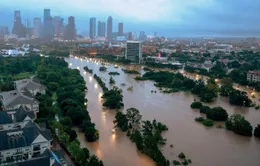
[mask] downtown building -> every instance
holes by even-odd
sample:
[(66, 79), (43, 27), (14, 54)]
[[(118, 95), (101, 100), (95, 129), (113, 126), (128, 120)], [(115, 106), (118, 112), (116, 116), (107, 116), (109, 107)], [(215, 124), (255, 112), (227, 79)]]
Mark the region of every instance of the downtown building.
[(125, 59), (129, 60), (133, 63), (141, 63), (142, 61), (142, 43), (139, 41), (132, 41), (128, 40), (126, 43), (125, 55)]
[(97, 18), (93, 17), (91, 19), (90, 17), (90, 22), (89, 35), (90, 39), (95, 39), (96, 37), (96, 19)]
[(34, 39), (41, 38), (42, 29), (42, 25), (41, 20), (40, 18), (34, 18), (33, 21), (33, 37)]
[(64, 36), (64, 40), (68, 40), (71, 41), (76, 39), (76, 31), (75, 18), (73, 16), (69, 16), (71, 17), (68, 17), (68, 24), (65, 29)]
[(24, 26), (21, 21), (21, 16), (20, 11), (14, 11), (14, 21), (12, 33), (16, 35), (20, 38), (22, 38), (26, 37), (26, 30)]
[(98, 37), (102, 37), (105, 38), (106, 32), (106, 23), (103, 21), (98, 21)]
[(107, 39), (108, 41), (112, 41), (113, 37), (113, 18), (110, 16), (109, 15), (107, 22)]
[(123, 23), (119, 23), (118, 26), (118, 36), (124, 36), (123, 27)]
[(47, 40), (52, 40), (54, 36), (53, 20), (53, 19), (50, 14), (50, 9), (44, 9), (44, 23), (43, 34), (43, 38)]
[(5, 38), (3, 37), (9, 34), (9, 32), (8, 27), (6, 26), (0, 26), (0, 38)]

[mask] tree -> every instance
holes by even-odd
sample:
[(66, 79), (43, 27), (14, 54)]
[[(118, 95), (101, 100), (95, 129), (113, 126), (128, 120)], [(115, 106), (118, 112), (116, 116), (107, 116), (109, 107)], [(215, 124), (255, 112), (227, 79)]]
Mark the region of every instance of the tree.
[(229, 95), (229, 100), (230, 104), (242, 106), (250, 107), (252, 103), (252, 102), (248, 97), (246, 92), (242, 92), (238, 90), (233, 90)]
[(127, 109), (127, 111), (126, 116), (128, 120), (128, 124), (129, 128), (135, 129), (134, 130), (139, 128), (140, 126), (140, 122), (142, 118), (142, 114), (141, 116), (139, 111), (140, 110), (138, 110), (134, 108), (129, 108), (131, 109)]
[(226, 122), (225, 124), (227, 129), (230, 130), (231, 130), (237, 134), (245, 136), (252, 136), (252, 132), (253, 128), (250, 123), (246, 120), (245, 119), (242, 115), (238, 114), (235, 114), (231, 116), (230, 117)]
[(204, 126), (211, 127), (215, 124), (214, 123), (213, 121), (209, 119), (205, 119), (202, 123)]
[(209, 111), (211, 111), (211, 108), (208, 106), (202, 106), (200, 109), (200, 113), (204, 113), (205, 114)]
[(59, 138), (63, 144), (68, 145), (70, 138), (70, 136), (66, 133), (62, 133), (59, 137)]
[(221, 107), (215, 107), (211, 109), (212, 110), (206, 112), (206, 114), (207, 118), (215, 121), (223, 121), (227, 120), (228, 116), (227, 112), (226, 111), (226, 110)]
[(259, 137), (260, 139), (260, 124), (258, 124), (254, 131), (254, 135), (255, 137)]
[(198, 102), (196, 101), (194, 102), (189, 106), (194, 109), (196, 108), (199, 109), (203, 106), (201, 102)]
[(60, 122), (62, 124), (69, 127), (70, 126), (72, 125), (72, 121), (69, 117), (65, 117), (61, 119)]
[(126, 131), (127, 131), (129, 127), (128, 124), (128, 120), (126, 115), (121, 112), (118, 111), (116, 114), (114, 122), (116, 128), (117, 127), (121, 129), (121, 130), (125, 132)]
[(115, 84), (115, 81), (111, 75), (109, 82), (109, 84)]
[(89, 159), (89, 160), (86, 164), (86, 166), (104, 166), (102, 161), (98, 160), (98, 158), (94, 155), (92, 155)]

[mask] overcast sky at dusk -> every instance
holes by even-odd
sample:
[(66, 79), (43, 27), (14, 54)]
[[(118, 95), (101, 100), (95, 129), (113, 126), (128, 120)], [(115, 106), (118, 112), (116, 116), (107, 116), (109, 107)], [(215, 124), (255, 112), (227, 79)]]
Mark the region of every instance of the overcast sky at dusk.
[(120, 22), (124, 22), (124, 32), (133, 31), (135, 32), (144, 31), (148, 34), (151, 34), (156, 31), (161, 35), (174, 36), (203, 36), (207, 35), (212, 36), (224, 35), (231, 36), (260, 36), (260, 0), (42, 0), (41, 2), (37, 0), (0, 0), (0, 25), (5, 25), (12, 26), (13, 16), (13, 10), (20, 10), (22, 15), (22, 19), (31, 19), (31, 23), (33, 17), (43, 17), (43, 8), (51, 8), (51, 16), (59, 16), (64, 17), (66, 21), (68, 16), (75, 16), (76, 20), (77, 28), (79, 32), (88, 32), (89, 18), (94, 16), (99, 20), (106, 21), (108, 16), (111, 15), (114, 20), (114, 31), (117, 31), (117, 27), (116, 23)]

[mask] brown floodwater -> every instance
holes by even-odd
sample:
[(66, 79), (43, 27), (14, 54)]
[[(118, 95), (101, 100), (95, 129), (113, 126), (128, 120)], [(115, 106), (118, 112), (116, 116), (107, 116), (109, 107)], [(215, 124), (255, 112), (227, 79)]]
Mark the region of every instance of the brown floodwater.
[[(233, 133), (224, 129), (219, 129), (215, 127), (208, 128), (194, 121), (194, 117), (200, 116), (199, 110), (191, 110), (190, 105), (197, 97), (188, 92), (181, 92), (169, 94), (163, 94), (154, 86), (154, 82), (150, 81), (139, 81), (134, 80), (135, 75), (126, 74), (120, 69), (126, 66), (120, 66), (115, 69), (113, 64), (105, 64), (108, 68), (107, 72), (99, 72), (100, 63), (93, 59), (66, 58), (70, 68), (79, 69), (86, 82), (88, 89), (85, 96), (88, 100), (88, 108), (92, 121), (96, 124), (96, 128), (100, 131), (100, 139), (94, 143), (89, 143), (84, 140), (84, 135), (78, 131), (78, 136), (82, 147), (87, 147), (90, 151), (98, 156), (103, 161), (105, 166), (154, 166), (155, 164), (149, 157), (138, 152), (134, 143), (132, 143), (125, 133), (118, 131), (112, 133), (115, 111), (106, 109), (102, 107), (102, 90), (91, 74), (85, 72), (83, 67), (87, 65), (91, 69), (106, 82), (107, 86), (110, 87), (109, 83), (109, 77), (108, 72), (113, 71), (119, 72), (120, 76), (113, 76), (116, 82), (116, 86), (120, 87), (123, 91), (123, 101), (125, 105), (123, 111), (132, 107), (137, 108), (143, 116), (143, 120), (151, 120), (155, 119), (166, 124), (169, 130), (163, 134), (167, 140), (167, 144), (162, 147), (163, 154), (172, 162), (180, 152), (184, 152), (192, 161), (193, 166), (260, 166), (260, 139), (253, 137), (244, 137)], [(227, 110), (229, 114), (238, 113), (243, 115), (254, 127), (260, 123), (260, 111), (257, 111), (253, 108), (248, 108), (233, 106), (229, 104), (227, 98), (220, 97), (214, 102), (208, 105), (212, 106), (221, 106)], [(139, 67), (133, 67), (143, 73), (145, 72)], [(128, 92), (127, 88), (133, 85), (133, 90)], [(121, 86), (123, 82), (127, 86)], [(158, 93), (150, 93), (155, 90)], [(223, 123), (217, 123), (217, 125), (223, 125)], [(171, 143), (174, 147), (170, 148)]]

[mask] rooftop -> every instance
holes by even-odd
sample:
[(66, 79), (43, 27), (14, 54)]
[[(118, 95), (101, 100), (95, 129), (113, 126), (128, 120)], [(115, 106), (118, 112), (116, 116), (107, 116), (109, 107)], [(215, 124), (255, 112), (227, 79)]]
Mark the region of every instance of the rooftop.
[(52, 135), (50, 131), (50, 130), (45, 129), (41, 129), (38, 125), (31, 121), (27, 123), (24, 128), (10, 131), (1, 131), (0, 134), (0, 150), (4, 150), (11, 149), (19, 148), (23, 147), (30, 146), (33, 142), (39, 135), (43, 136), (46, 140), (50, 141), (52, 139)]

